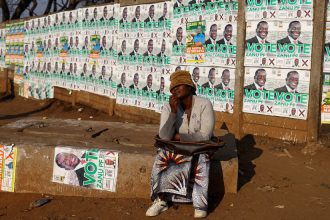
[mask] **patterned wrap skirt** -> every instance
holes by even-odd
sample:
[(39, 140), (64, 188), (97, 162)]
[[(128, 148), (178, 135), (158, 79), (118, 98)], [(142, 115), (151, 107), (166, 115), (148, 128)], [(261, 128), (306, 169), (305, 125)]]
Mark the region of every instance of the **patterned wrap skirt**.
[(164, 194), (167, 201), (186, 203), (192, 202), (195, 209), (207, 211), (208, 205), (208, 190), (209, 180), (210, 160), (208, 154), (200, 154), (196, 156), (187, 156), (173, 153), (160, 148), (158, 148), (156, 158), (153, 167), (151, 177), (151, 199), (155, 200), (160, 192)]

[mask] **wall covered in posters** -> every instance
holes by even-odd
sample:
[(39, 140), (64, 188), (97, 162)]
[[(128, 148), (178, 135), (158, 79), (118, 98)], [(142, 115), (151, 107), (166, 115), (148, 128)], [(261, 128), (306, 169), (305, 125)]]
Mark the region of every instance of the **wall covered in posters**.
[(308, 112), (309, 88), (312, 48), (313, 22), (313, 0), (296, 0), (292, 1), (284, 0), (279, 1), (275, 0), (246, 0), (246, 27), (245, 58), (244, 65), (246, 66), (245, 71), (243, 111), (248, 113), (279, 116), (306, 120)]
[(177, 69), (189, 70), (197, 87), (197, 94), (209, 98), (212, 102), (216, 111), (232, 112), (235, 80), (237, 17), (238, 5), (237, 1), (178, 1), (174, 0), (159, 3), (127, 6), (122, 7), (118, 4), (84, 8), (72, 11), (67, 11), (29, 20), (24, 23), (24, 66), (23, 70), (24, 82), (20, 91), (23, 96), (44, 99), (53, 97), (53, 87), (57, 86), (73, 90), (82, 90), (116, 99), (117, 104), (134, 106), (149, 109), (160, 112), (164, 103), (169, 100), (169, 75)]

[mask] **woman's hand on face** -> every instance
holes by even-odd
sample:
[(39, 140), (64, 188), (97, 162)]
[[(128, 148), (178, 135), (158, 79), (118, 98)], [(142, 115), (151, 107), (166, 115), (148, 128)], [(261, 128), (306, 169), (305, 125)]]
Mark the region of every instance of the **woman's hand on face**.
[(171, 108), (171, 112), (176, 113), (177, 111), (178, 102), (179, 102), (178, 98), (172, 95), (170, 97), (169, 103)]

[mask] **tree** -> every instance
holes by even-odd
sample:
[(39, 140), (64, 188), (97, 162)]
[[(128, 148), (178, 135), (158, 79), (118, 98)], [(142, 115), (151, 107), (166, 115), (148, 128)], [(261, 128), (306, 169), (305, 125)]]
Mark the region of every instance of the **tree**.
[(114, 0), (43, 0), (48, 2), (45, 9), (42, 13), (36, 14), (36, 10), (41, 1), (42, 0), (0, 0), (0, 7), (2, 10), (2, 21), (5, 21), (13, 19), (17, 19), (22, 18), (23, 12), (27, 11), (29, 16), (37, 16), (46, 15), (53, 12), (57, 12), (76, 9), (78, 7), (83, 7), (87, 5), (95, 5), (101, 3), (107, 3), (114, 2)]

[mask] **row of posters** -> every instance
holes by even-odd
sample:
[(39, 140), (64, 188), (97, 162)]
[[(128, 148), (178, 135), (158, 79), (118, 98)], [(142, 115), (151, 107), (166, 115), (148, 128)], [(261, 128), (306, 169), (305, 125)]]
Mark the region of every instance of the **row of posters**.
[(275, 20), (284, 19), (282, 20), (290, 19), (309, 20), (313, 20), (313, 0), (246, 0), (246, 20)]
[(5, 43), (6, 37), (6, 29), (0, 29), (0, 67), (2, 68), (6, 67), (5, 63), (6, 47), (6, 41)]
[(285, 117), (306, 120), (307, 116), (309, 96), (309, 89), (312, 49), (313, 27), (313, 0), (246, 0), (246, 9), (245, 7), (246, 24), (245, 59), (244, 58), (245, 72), (243, 107), (243, 112), (257, 114)]
[(0, 143), (0, 191), (14, 192), (15, 186), (15, 178), (16, 168), (17, 152), (17, 148), (12, 145), (1, 145)]
[(58, 183), (65, 184), (93, 189), (103, 190), (112, 192), (116, 192), (119, 161), (119, 153), (115, 151), (100, 149), (79, 149), (59, 146), (55, 148), (52, 181)]
[[(326, 22), (325, 42), (324, 54), (323, 71), (322, 95), (321, 108), (321, 123), (324, 124), (330, 124), (330, 22)], [(330, 10), (328, 4), (328, 14)], [(329, 20), (329, 15), (327, 20)]]
[(286, 20), (288, 21), (247, 21), (245, 61), (245, 66), (254, 66), (271, 67), (284, 68), (305, 69), (307, 70), (311, 68), (312, 41), (313, 31), (313, 21)]
[(287, 117), (298, 119), (306, 119), (307, 115), (309, 96), (309, 86), (310, 72), (305, 70), (285, 69), (258, 68), (254, 67), (246, 67), (245, 70), (244, 95), (243, 112), (258, 114)]

